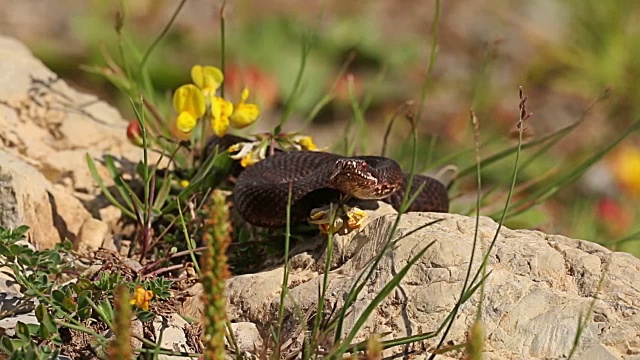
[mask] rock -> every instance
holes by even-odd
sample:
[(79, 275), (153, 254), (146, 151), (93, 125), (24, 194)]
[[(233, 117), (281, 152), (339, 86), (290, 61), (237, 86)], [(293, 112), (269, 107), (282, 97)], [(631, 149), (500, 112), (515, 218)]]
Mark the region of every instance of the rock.
[(82, 253), (88, 253), (93, 252), (101, 248), (104, 242), (110, 237), (109, 228), (107, 224), (99, 220), (91, 218), (88, 218), (83, 224), (73, 244), (74, 245), (74, 249)]
[[(23, 46), (11, 38), (0, 37), (0, 77), (4, 84), (0, 93), (0, 141), (21, 156), (30, 159), (35, 166), (42, 171), (50, 181), (68, 186), (70, 190), (93, 193), (97, 190), (96, 184), (91, 177), (86, 162), (86, 153), (98, 159), (106, 154), (135, 161), (141, 157), (141, 151), (129, 143), (125, 135), (127, 122), (123, 120), (117, 110), (92, 95), (77, 92), (60, 79), (37, 59)], [(103, 168), (99, 170), (106, 174)]]
[[(131, 336), (130, 341), (130, 345), (131, 349), (143, 348), (143, 342), (138, 338), (144, 338), (145, 333), (143, 324), (140, 320), (136, 318), (130, 322), (130, 332)], [(108, 347), (94, 347), (94, 351), (99, 355), (98, 358), (109, 358)], [(111, 329), (107, 329), (109, 330), (104, 331), (102, 335), (111, 341), (115, 339), (115, 335)]]
[[(161, 339), (160, 344), (161, 347), (178, 352), (194, 352), (187, 343), (187, 338), (184, 329), (188, 324), (182, 317), (176, 314), (173, 314), (168, 317), (157, 316), (153, 323), (156, 339)], [(158, 359), (162, 360), (181, 359), (185, 358), (181, 356), (163, 355), (159, 355)]]
[(236, 323), (232, 323), (231, 326), (233, 330), (236, 342), (240, 351), (243, 353), (253, 354), (257, 353), (256, 349), (257, 350), (261, 349), (263, 344), (263, 340), (260, 334), (256, 325), (252, 323), (248, 322), (240, 322)]
[(36, 302), (32, 299), (25, 299), (20, 293), (9, 291), (3, 287), (0, 292), (0, 321), (0, 335), (14, 336), (16, 327), (19, 322), (27, 324), (39, 324), (34, 312)]
[(73, 239), (79, 230), (80, 226), (90, 215), (80, 202), (72, 196), (56, 189), (52, 185), (37, 169), (16, 157), (0, 150), (0, 226), (7, 228), (13, 228), (23, 225), (28, 225), (30, 229), (28, 234), (32, 243), (39, 249), (52, 247), (65, 238)]
[(614, 360), (621, 359), (622, 355), (615, 350), (601, 344), (596, 344), (582, 353), (576, 360)]
[[(31, 165), (40, 172), (39, 181), (42, 176), (56, 186), (56, 190), (47, 189), (57, 201), (59, 197), (55, 192), (65, 193), (68, 198), (79, 196), (95, 217), (99, 216), (101, 208), (108, 205), (103, 201), (95, 201), (95, 197), (100, 191), (88, 168), (86, 160), (87, 154), (95, 160), (98, 172), (109, 187), (113, 183), (101, 161), (105, 154), (112, 155), (122, 167), (132, 168), (142, 156), (142, 151), (128, 142), (126, 135), (127, 121), (123, 120), (117, 110), (94, 96), (76, 91), (59, 78), (30, 53), (28, 49), (13, 39), (0, 36), (0, 79), (3, 85), (0, 91), (0, 142), (4, 145), (3, 150)], [(83, 213), (73, 224), (67, 224), (68, 230), (61, 238), (74, 236), (86, 218)], [(40, 190), (38, 201), (43, 196)], [(156, 160), (152, 154), (150, 162)], [(44, 212), (48, 219), (50, 214)], [(115, 221), (109, 217), (108, 222)]]
[(49, 185), (46, 179), (33, 167), (5, 152), (0, 151), (0, 204), (1, 208), (0, 225), (6, 228), (14, 228), (29, 223), (31, 238), (41, 243), (42, 247), (51, 247), (60, 241), (60, 236), (54, 225), (52, 207), (46, 189)]
[[(607, 359), (620, 358), (621, 354), (639, 354), (640, 340), (640, 260), (628, 254), (612, 252), (594, 243), (534, 231), (512, 230), (503, 227), (488, 261), (488, 276), (481, 310), (486, 338), (486, 359), (536, 359), (565, 358), (570, 352), (581, 316), (585, 315), (596, 297), (593, 310), (583, 331), (575, 356), (582, 359)], [(388, 297), (381, 302), (363, 325), (354, 341), (365, 340), (369, 334), (388, 332), (387, 340), (436, 330), (454, 307), (463, 286), (473, 242), (475, 219), (452, 214), (411, 213), (403, 216), (399, 224), (396, 240), (405, 235), (382, 258), (371, 278), (365, 284), (344, 324), (348, 332), (372, 300), (417, 252), (432, 244)], [(231, 322), (252, 322), (261, 333), (267, 333), (277, 315), (282, 271), (282, 266), (269, 271), (233, 277), (227, 283), (228, 311)], [(385, 215), (368, 224), (360, 233), (335, 240), (341, 243), (343, 262), (329, 274), (329, 285), (325, 308), (343, 304), (344, 298), (358, 276), (368, 270), (373, 258), (382, 250), (397, 215)], [(290, 275), (290, 290), (287, 298), (284, 329), (295, 329), (301, 320), (300, 314), (314, 315), (321, 276), (306, 269), (294, 269)], [(479, 305), (480, 295), (477, 291), (460, 309), (447, 339), (447, 344), (459, 344), (464, 342)], [(479, 246), (473, 259), (473, 271), (477, 270), (497, 228), (497, 224), (488, 218), (481, 218), (478, 237)], [(190, 309), (202, 308), (197, 295), (188, 302)], [(437, 337), (424, 342), (425, 349), (434, 347), (441, 338)], [(387, 349), (385, 355), (399, 354), (403, 348)], [(462, 352), (449, 352), (447, 356), (461, 358)], [(282, 335), (289, 340), (295, 333), (291, 331)], [(421, 343), (412, 347), (421, 352)], [(441, 221), (427, 226), (436, 219)]]
[(69, 193), (60, 187), (54, 185), (51, 189), (48, 189), (49, 196), (54, 216), (54, 223), (62, 239), (74, 240), (80, 230), (81, 226), (87, 219), (91, 218), (91, 215), (82, 202), (73, 195)]
[(14, 278), (12, 270), (9, 267), (5, 266), (0, 268), (0, 293), (8, 294), (6, 293), (20, 294), (21, 292), (20, 286)]
[[(3, 85), (0, 89), (0, 142), (3, 146), (0, 163), (0, 225), (8, 227), (27, 225), (31, 227), (30, 237), (38, 248), (49, 248), (64, 239), (76, 240), (80, 227), (88, 218), (103, 215), (108, 225), (117, 224), (117, 210), (99, 211), (110, 206), (103, 198), (96, 198), (100, 191), (87, 166), (87, 154), (94, 159), (98, 172), (108, 186), (114, 185), (101, 161), (105, 154), (112, 155), (123, 168), (132, 169), (142, 156), (142, 151), (128, 142), (126, 135), (127, 121), (123, 120), (117, 110), (94, 96), (76, 91), (34, 57), (26, 47), (14, 39), (0, 36), (0, 79)], [(150, 161), (156, 161), (152, 153)]]
[(119, 252), (119, 248), (117, 244), (115, 242), (114, 236), (107, 236), (104, 240), (101, 247), (112, 252), (117, 254)]
[[(36, 317), (34, 311), (28, 313), (15, 315), (13, 316), (0, 319), (0, 336), (7, 336), (11, 337), (15, 336), (15, 329), (19, 322), (26, 324), (40, 325), (40, 324)], [(4, 308), (4, 300), (2, 305)]]
[(110, 229), (116, 229), (118, 222), (122, 217), (122, 211), (115, 206), (109, 205), (99, 209), (99, 217), (103, 222), (107, 223)]

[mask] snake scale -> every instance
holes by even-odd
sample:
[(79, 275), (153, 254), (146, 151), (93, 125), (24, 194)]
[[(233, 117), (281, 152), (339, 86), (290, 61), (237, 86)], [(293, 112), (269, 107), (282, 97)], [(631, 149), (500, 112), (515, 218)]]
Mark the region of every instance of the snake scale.
[[(270, 228), (281, 227), (286, 223), (286, 210), (291, 190), (291, 223), (302, 223), (309, 215), (311, 210), (337, 200), (344, 194), (359, 199), (379, 199), (389, 203), (398, 211), (410, 176), (402, 171), (398, 163), (389, 158), (377, 156), (361, 156), (347, 157), (325, 152), (305, 151), (279, 152), (241, 171), (237, 179), (233, 192), (233, 205), (244, 219), (253, 225)], [(448, 212), (449, 200), (446, 188), (442, 183), (431, 177), (415, 174), (410, 194), (414, 194), (424, 183), (422, 190), (407, 211), (436, 212)], [(206, 153), (212, 153), (217, 145), (223, 150), (235, 143), (249, 140), (235, 136), (227, 135), (221, 138), (212, 137), (207, 144)]]

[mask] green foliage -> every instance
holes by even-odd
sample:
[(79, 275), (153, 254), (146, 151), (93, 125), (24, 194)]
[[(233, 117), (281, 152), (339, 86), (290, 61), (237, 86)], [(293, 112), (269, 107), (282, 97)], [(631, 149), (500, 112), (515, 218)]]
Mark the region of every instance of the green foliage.
[[(172, 281), (161, 278), (151, 278), (143, 280), (127, 279), (120, 270), (101, 271), (95, 281), (81, 275), (73, 282), (61, 286), (56, 283), (57, 276), (64, 272), (71, 271), (74, 267), (64, 259), (71, 256), (71, 243), (67, 241), (57, 245), (54, 249), (37, 251), (32, 249), (25, 243), (20, 243), (25, 237), (28, 227), (22, 226), (15, 229), (0, 228), (0, 266), (7, 266), (11, 271), (11, 275), (24, 291), (25, 299), (36, 299), (39, 303), (34, 312), (39, 324), (17, 323), (15, 337), (3, 336), (0, 342), (1, 349), (13, 359), (49, 359), (59, 354), (55, 347), (63, 344), (59, 330), (63, 327), (92, 334), (105, 345), (107, 340), (97, 334), (86, 324), (97, 321), (110, 325), (114, 323), (113, 295), (116, 288), (124, 284), (128, 292), (133, 293), (137, 287), (151, 290), (156, 300), (165, 300), (169, 298)], [(153, 312), (136, 308), (135, 314), (141, 321), (148, 321), (156, 317)], [(44, 341), (56, 346), (37, 346)], [(11, 312), (2, 317), (13, 316)]]
[(31, 341), (25, 342), (21, 340), (10, 339), (5, 336), (0, 341), (0, 349), (6, 354), (8, 354), (8, 360), (22, 360), (27, 359), (32, 360), (46, 360), (57, 359), (60, 352), (58, 349), (54, 349), (47, 345), (39, 345)]

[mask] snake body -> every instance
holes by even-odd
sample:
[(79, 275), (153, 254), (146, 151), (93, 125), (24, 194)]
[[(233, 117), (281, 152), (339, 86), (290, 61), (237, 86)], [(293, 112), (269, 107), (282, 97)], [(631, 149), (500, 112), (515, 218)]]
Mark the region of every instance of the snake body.
[[(398, 163), (389, 158), (377, 156), (363, 156), (347, 157), (325, 152), (294, 151), (290, 152), (279, 152), (245, 169), (240, 173), (233, 191), (233, 204), (241, 216), (248, 222), (257, 226), (272, 228), (283, 226), (286, 222), (286, 210), (291, 192), (291, 223), (303, 222), (309, 215), (311, 210), (339, 199), (341, 195), (347, 195), (359, 199), (380, 199), (391, 204), (395, 209), (399, 209), (408, 183), (409, 175), (402, 172)], [(446, 187), (435, 178), (415, 174), (410, 194), (414, 194), (423, 184), (422, 190), (407, 211), (440, 212), (448, 212), (449, 200)], [(226, 145), (243, 138), (233, 137), (224, 137), (214, 143)]]

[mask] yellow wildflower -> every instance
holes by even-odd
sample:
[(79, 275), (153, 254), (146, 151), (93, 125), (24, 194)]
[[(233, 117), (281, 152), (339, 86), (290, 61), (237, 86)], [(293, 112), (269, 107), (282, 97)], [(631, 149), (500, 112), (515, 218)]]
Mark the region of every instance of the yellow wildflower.
[(191, 68), (191, 76), (193, 83), (197, 85), (202, 91), (205, 97), (208, 98), (214, 96), (217, 90), (220, 86), (224, 80), (224, 76), (222, 72), (219, 68), (211, 66), (206, 66), (196, 65)]
[(227, 132), (230, 124), (229, 120), (229, 116), (233, 113), (233, 104), (230, 102), (220, 97), (215, 97), (212, 99), (211, 110), (211, 117), (210, 119), (212, 128), (216, 136), (223, 137)]
[(240, 163), (242, 167), (247, 167), (253, 165), (261, 160), (256, 154), (255, 152), (251, 152), (246, 156), (242, 158)]
[(640, 148), (632, 146), (623, 147), (615, 154), (613, 162), (613, 174), (616, 180), (624, 191), (628, 194), (634, 197), (640, 197)]
[(182, 180), (181, 179), (179, 183), (181, 188), (186, 188), (190, 185), (190, 181), (185, 179)]
[(350, 207), (347, 211), (348, 222), (347, 222), (350, 229), (357, 229), (361, 228), (367, 216), (365, 211), (356, 207)]
[[(347, 205), (343, 205), (341, 209), (338, 209), (333, 225), (329, 225), (329, 221), (331, 216), (331, 206), (325, 206), (318, 208), (312, 210), (309, 217), (309, 222), (317, 225), (322, 233), (328, 233), (331, 227), (334, 233), (340, 232), (342, 230), (348, 231), (359, 229), (361, 228), (367, 216), (366, 212), (356, 207), (351, 207)], [(343, 219), (346, 215), (346, 224)]]
[(259, 140), (261, 141), (249, 142), (241, 142), (233, 145), (229, 147), (227, 151), (237, 153), (229, 156), (235, 160), (240, 160), (241, 166), (246, 167), (250, 166), (262, 160), (266, 157), (266, 153), (268, 146), (268, 141)]
[(202, 92), (194, 85), (188, 84), (182, 86), (175, 91), (173, 99), (173, 104), (175, 111), (179, 114), (176, 123), (178, 130), (187, 133), (193, 130), (197, 123), (198, 119), (204, 115), (206, 109), (205, 104), (205, 99)]
[(175, 125), (176, 129), (183, 133), (190, 133), (195, 127), (199, 119), (206, 114), (210, 121), (214, 134), (220, 137), (226, 134), (230, 126), (236, 128), (243, 128), (255, 122), (260, 113), (257, 105), (245, 103), (249, 96), (249, 91), (246, 87), (242, 92), (240, 102), (235, 106), (230, 102), (215, 95), (224, 80), (224, 75), (218, 67), (196, 65), (191, 68), (191, 77), (194, 84), (184, 85), (177, 89), (173, 99), (174, 107), (178, 115)]
[(153, 297), (154, 293), (150, 290), (146, 290), (142, 287), (138, 285), (135, 290), (130, 301), (130, 304), (135, 306), (140, 309), (147, 311), (149, 310), (149, 302)]
[(294, 146), (297, 150), (317, 151), (318, 149), (311, 136), (297, 135), (296, 133), (291, 139), (292, 142)]
[(247, 104), (246, 101), (249, 96), (249, 90), (245, 87), (241, 94), (241, 98), (240, 102), (236, 105), (235, 110), (230, 118), (232, 126), (236, 128), (243, 128), (250, 125), (255, 122), (259, 115), (260, 114), (258, 106), (254, 104)]

